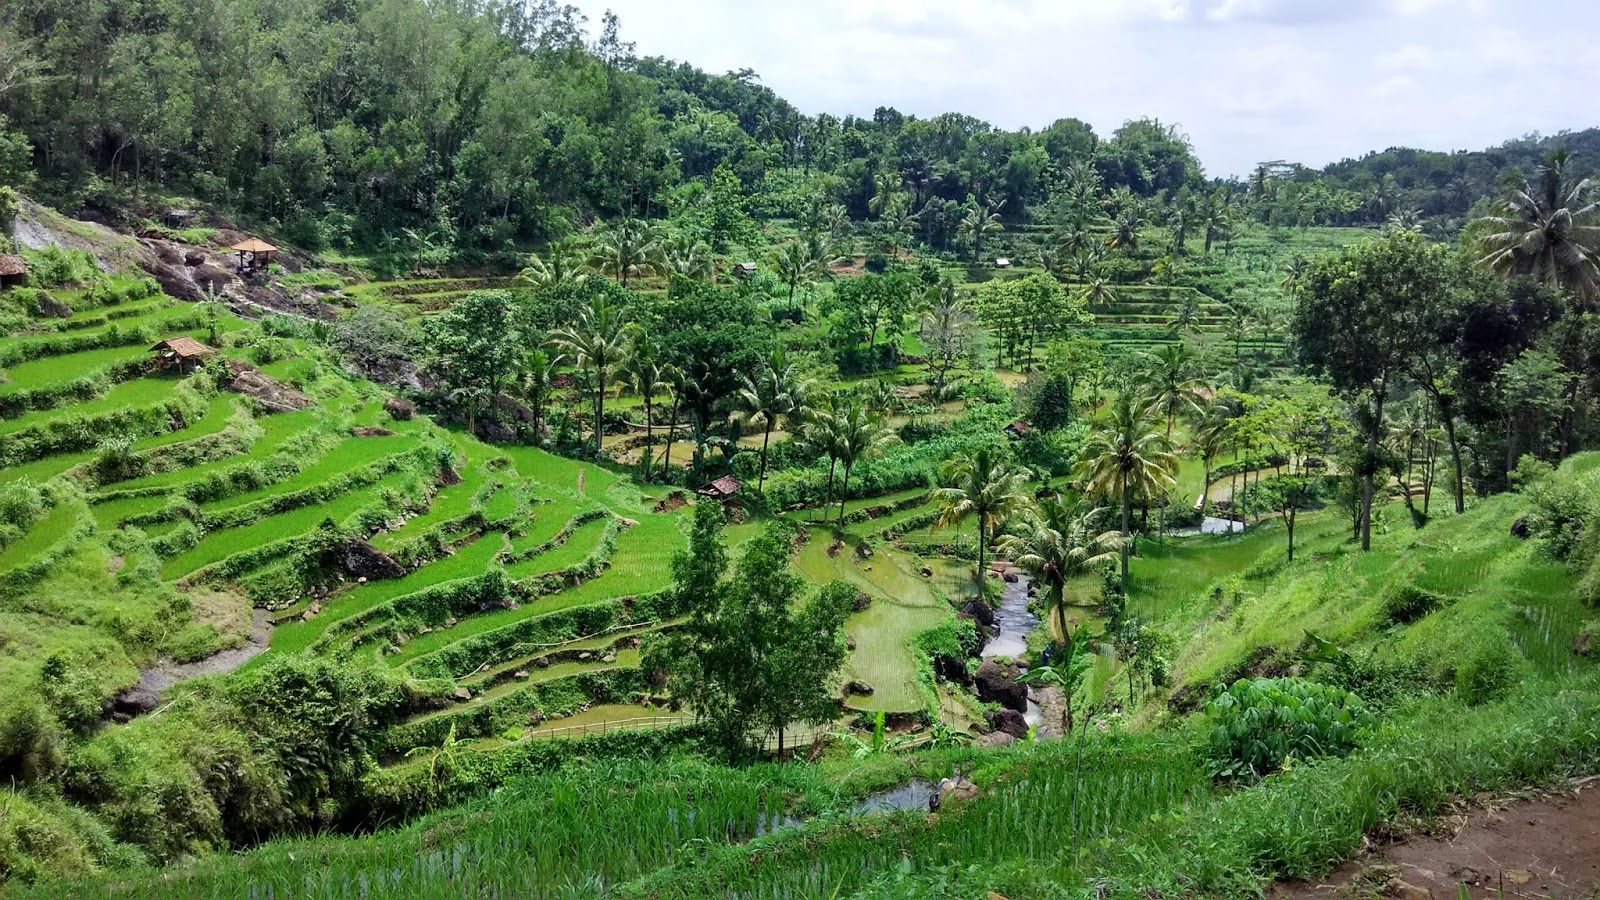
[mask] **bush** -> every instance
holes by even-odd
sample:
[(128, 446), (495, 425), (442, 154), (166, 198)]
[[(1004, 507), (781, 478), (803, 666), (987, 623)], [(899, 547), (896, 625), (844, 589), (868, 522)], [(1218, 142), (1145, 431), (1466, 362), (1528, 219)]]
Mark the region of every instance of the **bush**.
[(1478, 705), (1504, 698), (1520, 680), (1524, 663), (1520, 654), (1503, 633), (1497, 637), (1484, 639), (1478, 642), (1456, 672), (1455, 687), (1458, 698), (1469, 705)]
[(1213, 776), (1255, 781), (1280, 769), (1292, 760), (1344, 755), (1356, 746), (1363, 733), (1377, 721), (1357, 696), (1343, 689), (1296, 678), (1241, 679), (1225, 690), (1219, 688), (1207, 708), (1207, 717), (1216, 724), (1209, 738), (1208, 763)]
[(1412, 624), (1448, 603), (1447, 599), (1409, 584), (1398, 584), (1391, 586), (1385, 595), (1383, 608), (1385, 620), (1391, 624)]
[(1585, 524), (1595, 518), (1600, 509), (1600, 494), (1593, 476), (1576, 479), (1568, 478), (1539, 480), (1525, 491), (1532, 504), (1528, 514), (1529, 533), (1543, 552), (1557, 560), (1567, 560), (1581, 538)]

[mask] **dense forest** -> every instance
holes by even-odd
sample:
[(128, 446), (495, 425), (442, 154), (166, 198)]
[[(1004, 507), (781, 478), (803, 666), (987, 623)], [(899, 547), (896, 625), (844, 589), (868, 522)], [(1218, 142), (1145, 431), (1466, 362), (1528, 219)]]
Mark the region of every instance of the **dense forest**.
[[(735, 174), (752, 214), (796, 219), (821, 197), (858, 220), (890, 217), (937, 249), (948, 249), (974, 204), (1007, 223), (1065, 224), (1075, 215), (1073, 171), (1089, 172), (1107, 192), (1125, 188), (1166, 220), (1220, 223), (1238, 202), (1251, 202), (1249, 215), (1270, 224), (1300, 226), (1380, 223), (1393, 214), (1413, 215), (1448, 234), (1508, 175), (1529, 175), (1555, 141), (1528, 137), (1485, 152), (1443, 153), (1393, 149), (1318, 170), (1287, 162), (1264, 163), (1244, 181), (1207, 178), (1182, 133), (1155, 120), (1132, 120), (1107, 136), (1070, 117), (1036, 131), (1008, 132), (955, 112), (924, 120), (879, 107), (870, 118), (803, 113), (762, 85), (754, 71), (712, 75), (683, 63), (637, 56), (610, 15), (591, 36), (579, 12), (550, 1), (209, 0), (198, 5), (161, 0), (18, 0), (0, 11), (0, 178), (69, 209), (114, 215), (129, 188), (174, 190), (245, 212), (307, 248), (374, 248), (405, 241), (446, 248), (468, 259), (561, 237), (595, 218), (627, 216), (689, 220), (722, 251), (727, 236), (710, 232), (719, 165)], [(1590, 132), (1560, 137), (1580, 170), (1600, 163), (1600, 135)]]

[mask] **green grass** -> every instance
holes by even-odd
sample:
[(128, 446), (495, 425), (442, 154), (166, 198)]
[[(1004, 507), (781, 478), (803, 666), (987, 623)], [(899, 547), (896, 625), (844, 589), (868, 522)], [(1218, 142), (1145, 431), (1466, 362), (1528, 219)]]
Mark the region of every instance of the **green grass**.
[(9, 383), (0, 384), (0, 397), (23, 390), (39, 388), (72, 381), (118, 363), (147, 356), (149, 351), (142, 344), (94, 349), (61, 356), (48, 356), (22, 363), (4, 371)]
[(0, 468), (0, 485), (8, 484), (26, 479), (36, 484), (40, 484), (65, 473), (69, 470), (93, 460), (97, 454), (93, 450), (74, 453), (53, 455), (19, 465)]
[[(511, 460), (518, 474), (545, 487), (541, 494), (547, 496), (557, 492), (599, 499), (618, 480), (618, 476), (601, 466), (567, 459), (533, 447), (512, 445), (496, 449)], [(578, 489), (581, 474), (583, 490)]]
[(610, 525), (608, 518), (601, 518), (583, 524), (573, 531), (565, 542), (544, 552), (508, 565), (506, 569), (508, 576), (515, 580), (519, 580), (536, 575), (558, 571), (581, 562), (595, 550), (603, 534)]
[(169, 400), (179, 380), (171, 377), (145, 377), (117, 384), (102, 397), (54, 409), (34, 410), (12, 419), (0, 421), (0, 434), (12, 434), (31, 427), (72, 418), (96, 416), (125, 408), (152, 406)]
[(167, 495), (155, 495), (119, 499), (95, 504), (90, 508), (101, 529), (109, 530), (116, 527), (123, 520), (158, 510), (166, 506), (169, 499)]
[(511, 552), (517, 554), (538, 547), (553, 538), (578, 514), (596, 508), (595, 504), (563, 496), (547, 500), (537, 500), (528, 506), (532, 518), (525, 533), (512, 539)]
[(0, 550), (0, 576), (33, 561), (71, 533), (78, 520), (79, 507), (70, 503), (61, 503), (50, 510), (22, 535)]
[(256, 421), (265, 432), (253, 445), (248, 453), (169, 472), (118, 482), (105, 486), (104, 491), (119, 491), (161, 487), (176, 487), (216, 473), (230, 470), (250, 461), (262, 461), (279, 451), (291, 438), (308, 430), (319, 421), (319, 413), (314, 408), (293, 413), (269, 415)]
[(393, 599), (453, 580), (481, 575), (493, 565), (504, 544), (503, 534), (493, 533), (484, 536), (442, 559), (416, 569), (401, 578), (374, 581), (352, 587), (335, 595), (325, 603), (321, 612), (310, 620), (290, 622), (274, 629), (270, 641), (270, 649), (280, 652), (298, 652), (310, 646), (330, 625), (373, 608)]
[(186, 424), (185, 428), (152, 436), (135, 443), (133, 449), (137, 451), (149, 450), (212, 435), (222, 432), (227, 426), (235, 408), (236, 395), (223, 390), (208, 402), (206, 411), (200, 419)]
[(373, 485), (343, 495), (325, 503), (303, 507), (263, 519), (242, 527), (225, 529), (207, 534), (196, 546), (163, 562), (160, 570), (162, 579), (173, 580), (238, 553), (281, 540), (309, 533), (325, 518), (340, 522), (375, 501), (383, 488), (399, 488), (411, 476), (401, 472), (392, 474)]
[(350, 437), (326, 451), (316, 462), (306, 466), (288, 479), (257, 490), (202, 504), (202, 510), (207, 513), (223, 512), (275, 497), (318, 486), (363, 467), (403, 452), (415, 446), (415, 440), (404, 435), (389, 437)]

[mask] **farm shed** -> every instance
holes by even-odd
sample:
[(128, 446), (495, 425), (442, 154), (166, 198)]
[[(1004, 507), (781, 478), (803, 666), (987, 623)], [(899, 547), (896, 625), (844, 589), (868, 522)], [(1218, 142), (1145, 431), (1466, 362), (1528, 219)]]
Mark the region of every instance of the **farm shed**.
[(709, 483), (698, 489), (697, 494), (702, 497), (726, 503), (735, 498), (742, 488), (741, 483), (732, 476), (724, 476)]
[(5, 254), (0, 256), (0, 290), (23, 286), (29, 271), (27, 264), (21, 256)]
[(271, 263), (271, 253), (278, 251), (277, 247), (255, 238), (250, 238), (228, 248), (240, 255), (236, 270), (239, 275), (253, 274), (265, 271)]
[(198, 369), (208, 357), (215, 355), (217, 351), (193, 338), (181, 335), (158, 342), (149, 349), (157, 354), (158, 365), (163, 369), (176, 367), (180, 374)]

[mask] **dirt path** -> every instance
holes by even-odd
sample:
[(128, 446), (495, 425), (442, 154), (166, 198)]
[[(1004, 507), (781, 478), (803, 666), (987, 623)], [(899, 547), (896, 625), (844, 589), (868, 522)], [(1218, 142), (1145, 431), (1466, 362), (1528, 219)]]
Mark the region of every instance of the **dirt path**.
[(1360, 898), (1403, 898), (1407, 900), (1457, 900), (1461, 898), (1540, 898), (1544, 900), (1593, 900), (1600, 897), (1600, 776), (1592, 777), (1536, 800), (1494, 802), (1464, 810), (1443, 820), (1443, 833), (1412, 836), (1386, 846), (1376, 847), (1360, 858), (1343, 864), (1320, 883), (1286, 883), (1275, 886), (1268, 895), (1276, 900), (1356, 900)]

